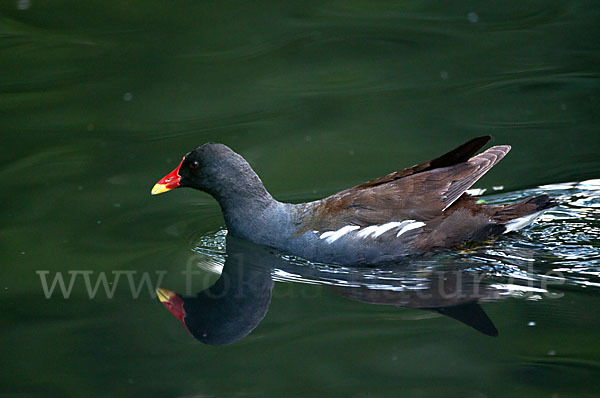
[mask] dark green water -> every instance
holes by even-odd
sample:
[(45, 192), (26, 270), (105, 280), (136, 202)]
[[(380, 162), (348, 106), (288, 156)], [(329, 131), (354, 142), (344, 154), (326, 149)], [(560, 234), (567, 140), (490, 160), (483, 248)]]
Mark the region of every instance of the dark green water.
[[(0, 297), (2, 312), (0, 393), (34, 396), (317, 396), (445, 396), (468, 397), (523, 396), (597, 396), (600, 386), (600, 218), (600, 6), (594, 1), (445, 2), (419, 1), (218, 2), (9, 0), (0, 3), (0, 174), (2, 180)], [(199, 290), (217, 279), (223, 262), (223, 223), (217, 203), (206, 195), (186, 189), (151, 198), (151, 185), (176, 166), (184, 153), (207, 141), (224, 142), (248, 159), (276, 199), (291, 201), (313, 200), (361, 182), (434, 157), (474, 136), (493, 134), (495, 144), (512, 144), (512, 152), (476, 185), (487, 190), (485, 200), (501, 202), (544, 191), (562, 204), (523, 232), (469, 251), (398, 269), (350, 271), (281, 258), (271, 265), (275, 281), (269, 312), (252, 333), (229, 346), (214, 347), (197, 342), (143, 285), (138, 296), (129, 288), (128, 275), (138, 287), (144, 275), (170, 289), (184, 293), (188, 282), (182, 273), (190, 263), (196, 271), (192, 288)], [(348, 280), (384, 290), (419, 289), (425, 279), (449, 269), (466, 276), (481, 275), (494, 292), (480, 303), (500, 334), (491, 338), (460, 322), (422, 308), (413, 301), (400, 308), (347, 300), (336, 287)], [(52, 280), (59, 273), (74, 283), (68, 299), (57, 290), (46, 299), (41, 279)], [(100, 274), (110, 282), (121, 272), (110, 295), (101, 286), (91, 299), (83, 275), (94, 285)]]

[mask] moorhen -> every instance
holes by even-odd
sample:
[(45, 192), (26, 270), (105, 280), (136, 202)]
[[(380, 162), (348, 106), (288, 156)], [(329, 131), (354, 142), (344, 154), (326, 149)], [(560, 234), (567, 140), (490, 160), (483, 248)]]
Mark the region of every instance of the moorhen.
[(218, 201), (221, 207), (228, 231), (231, 235), (314, 261), (344, 265), (375, 264), (394, 261), (407, 256), (434, 252), (440, 249), (452, 248), (469, 241), (480, 241), (521, 228), (531, 223), (545, 210), (556, 205), (547, 195), (531, 197), (517, 203), (505, 205), (490, 205), (478, 203), (466, 191), (509, 152), (511, 146), (505, 145), (494, 146), (479, 154), (474, 154), (492, 138), (484, 136), (476, 138), (437, 158), (367, 182), (316, 201), (296, 204), (279, 202), (268, 193), (259, 177), (244, 158), (223, 144), (207, 143), (186, 154), (178, 166), (153, 187), (152, 194), (158, 194), (180, 187), (190, 187), (209, 193)]

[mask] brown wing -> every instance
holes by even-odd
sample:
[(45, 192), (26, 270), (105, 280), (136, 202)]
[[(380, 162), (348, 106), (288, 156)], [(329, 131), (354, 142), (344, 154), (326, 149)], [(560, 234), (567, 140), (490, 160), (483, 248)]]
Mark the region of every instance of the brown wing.
[(488, 141), (490, 137), (479, 137), (434, 160), (368, 182), (341, 192), (314, 203), (304, 217), (302, 230), (332, 230), (348, 224), (364, 226), (411, 219), (425, 221), (441, 216), (444, 210), (451, 206), (462, 194), (508, 153), (510, 146), (495, 146), (476, 156), (468, 158)]

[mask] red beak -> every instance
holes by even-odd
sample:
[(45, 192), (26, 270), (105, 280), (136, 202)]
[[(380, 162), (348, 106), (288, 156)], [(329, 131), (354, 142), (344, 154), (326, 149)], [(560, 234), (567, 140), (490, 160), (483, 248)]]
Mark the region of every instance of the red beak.
[(180, 163), (172, 172), (168, 174), (156, 183), (152, 189), (151, 194), (154, 195), (166, 192), (172, 189), (179, 187), (181, 177), (179, 173), (180, 168), (185, 158), (185, 156)]
[(184, 302), (180, 296), (173, 292), (159, 287), (156, 291), (157, 296), (163, 305), (178, 319), (187, 327), (184, 320), (186, 315), (185, 310), (183, 306)]

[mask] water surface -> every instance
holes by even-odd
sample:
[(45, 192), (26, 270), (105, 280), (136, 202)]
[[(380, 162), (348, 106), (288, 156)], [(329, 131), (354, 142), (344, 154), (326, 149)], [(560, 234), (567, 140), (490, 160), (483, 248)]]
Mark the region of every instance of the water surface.
[[(19, 0), (0, 3), (0, 174), (2, 181), (0, 243), (4, 257), (0, 273), (2, 313), (0, 392), (18, 395), (315, 396), (596, 396), (599, 386), (599, 187), (600, 169), (599, 108), (600, 7), (593, 1), (451, 2), (378, 1), (260, 2), (57, 1)], [(367, 180), (437, 156), (471, 138), (491, 133), (494, 144), (512, 144), (512, 152), (477, 184), (487, 202), (503, 203), (546, 192), (561, 204), (523, 232), (454, 253), (392, 268), (350, 270), (283, 256), (267, 271), (274, 282), (268, 311), (252, 332), (229, 345), (215, 347), (198, 342), (157, 300), (141, 279), (180, 292), (197, 292), (218, 280), (227, 250), (219, 206), (207, 195), (185, 189), (151, 198), (150, 187), (177, 164), (184, 153), (209, 140), (226, 143), (249, 160), (276, 199), (296, 202), (313, 200)], [(499, 332), (494, 338), (402, 296), (390, 305), (343, 287), (376, 291), (418, 292), (441, 276), (462, 275), (468, 286), (486, 286), (473, 296)], [(57, 289), (46, 299), (42, 278), (50, 284), (58, 273), (74, 283), (67, 299)], [(102, 274), (107, 278), (108, 293), (101, 283), (91, 299), (90, 290)], [(190, 287), (183, 271), (195, 270)]]

